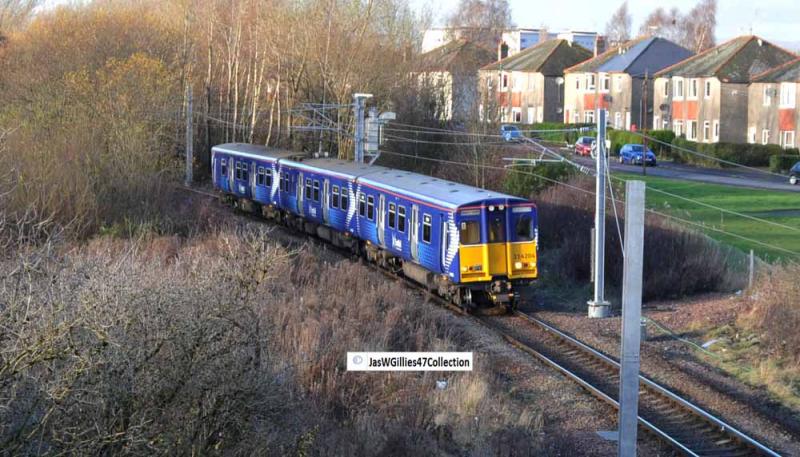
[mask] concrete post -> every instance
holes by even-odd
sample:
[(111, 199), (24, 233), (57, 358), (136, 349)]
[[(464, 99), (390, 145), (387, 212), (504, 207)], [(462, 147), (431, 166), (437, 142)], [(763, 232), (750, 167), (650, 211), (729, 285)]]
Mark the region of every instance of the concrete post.
[(185, 161), (186, 159), (185, 184), (187, 186), (191, 186), (193, 182), (193, 107), (192, 92), (191, 87), (187, 87), (186, 108), (186, 142), (185, 146), (186, 156)]
[(641, 315), (643, 268), (644, 220), (645, 183), (641, 181), (627, 181), (626, 187), (625, 230), (625, 251), (623, 281), (621, 363), (620, 369), (619, 452), (619, 457), (632, 457), (636, 455), (638, 416), (638, 407), (641, 330), (642, 326)]
[(752, 289), (754, 282), (755, 266), (754, 251), (755, 250), (751, 249), (749, 255), (749, 270), (748, 285), (748, 289)]
[(371, 94), (356, 93), (354, 96), (354, 113), (355, 117), (354, 140), (354, 146), (355, 150), (354, 155), (354, 161), (357, 163), (364, 163), (364, 147), (365, 125), (365, 105), (366, 99), (371, 98)]
[(596, 206), (594, 240), (594, 299), (588, 302), (589, 307), (587, 315), (591, 318), (604, 318), (610, 316), (610, 303), (605, 300), (604, 295), (605, 231), (605, 184), (606, 176), (605, 172), (606, 164), (606, 109), (597, 109), (596, 171)]

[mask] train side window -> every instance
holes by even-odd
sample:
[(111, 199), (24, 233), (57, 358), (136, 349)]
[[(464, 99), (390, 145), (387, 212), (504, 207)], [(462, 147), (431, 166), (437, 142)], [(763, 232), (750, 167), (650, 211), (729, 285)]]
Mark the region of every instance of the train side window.
[(374, 220), (374, 196), (368, 196), (367, 201), (367, 218), (370, 220)]
[(256, 182), (257, 180), (257, 185), (264, 185), (265, 183), (265, 171), (263, 167), (258, 167), (257, 170), (257, 175)]
[(430, 215), (423, 215), (423, 229), (422, 238), (423, 242), (430, 244), (431, 240), (431, 234), (432, 220)]
[(239, 162), (235, 162), (235, 179), (237, 179), (237, 180), (241, 179), (241, 169), (240, 164)]
[(311, 199), (312, 186), (311, 182), (313, 181), (309, 178), (306, 178), (305, 185), (305, 199), (309, 200), (310, 199)]
[(348, 209), (348, 192), (345, 186), (342, 186), (340, 192), (340, 208), (343, 210), (347, 211)]
[(248, 169), (250, 164), (242, 162), (244, 163), (241, 163), (241, 176), (242, 174), (241, 180), (247, 181), (249, 177)]
[(272, 187), (272, 169), (268, 167), (265, 171), (265, 186), (270, 187)]
[(331, 207), (339, 209), (339, 187), (337, 186), (333, 186), (332, 189), (331, 203)]
[(469, 245), (480, 244), (480, 222), (475, 220), (468, 220), (466, 221), (462, 221), (460, 225), (460, 243), (463, 245)]
[(222, 158), (220, 163), (221, 169), (221, 173), (223, 176), (227, 176), (227, 163), (225, 158)]
[(320, 200), (320, 185), (319, 180), (314, 180), (313, 185), (313, 197), (314, 201), (319, 202)]
[(359, 193), (359, 214), (361, 217), (365, 216), (366, 212), (366, 199), (364, 194), (363, 193)]
[(506, 242), (505, 231), (505, 226), (504, 222), (505, 220), (503, 216), (490, 216), (489, 229), (489, 243), (500, 242)]
[(398, 213), (397, 230), (401, 232), (405, 232), (406, 222), (406, 208), (403, 206), (398, 206)]
[(523, 215), (518, 218), (515, 226), (515, 230), (517, 241), (531, 241), (534, 237), (532, 223), (532, 217), (528, 215)]
[(389, 228), (393, 229), (395, 228), (396, 214), (396, 206), (393, 202), (388, 205), (388, 224)]

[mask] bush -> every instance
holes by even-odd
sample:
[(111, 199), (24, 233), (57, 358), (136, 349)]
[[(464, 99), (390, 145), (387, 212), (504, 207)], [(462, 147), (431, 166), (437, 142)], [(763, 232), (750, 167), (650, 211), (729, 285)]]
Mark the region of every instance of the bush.
[[(800, 162), (800, 155), (794, 154), (778, 154), (770, 156), (769, 164), (770, 170), (775, 173), (787, 173), (792, 167), (795, 163)], [(795, 148), (794, 151), (798, 151)]]
[(671, 130), (653, 130), (646, 133), (656, 141), (649, 142), (650, 147), (658, 156), (671, 158), (673, 157), (671, 145), (672, 142), (675, 138), (675, 133)]
[[(742, 277), (735, 274), (744, 267), (744, 254), (720, 243), (699, 232), (681, 227), (658, 215), (647, 214), (645, 234), (643, 299), (650, 300), (679, 297), (703, 292), (729, 291), (741, 286)], [(542, 252), (547, 261), (542, 277), (556, 277), (575, 282), (587, 283), (590, 278), (591, 240), (589, 235), (594, 223), (594, 181), (580, 175), (568, 183), (586, 190), (587, 194), (567, 189), (560, 186), (552, 187), (539, 194), (535, 200), (539, 209), (539, 232)], [(613, 211), (610, 207), (607, 212), (606, 229), (606, 276), (609, 286), (621, 286), (623, 267), (623, 259)], [(623, 189), (617, 189), (615, 193), (620, 202), (617, 209), (617, 214), (623, 215)], [(624, 228), (624, 221), (620, 219), (620, 228)]]
[[(546, 141), (574, 144), (577, 140), (583, 134), (578, 131), (559, 131), (555, 132), (537, 132), (528, 134), (528, 136), (538, 137)], [(561, 130), (574, 129), (586, 127), (593, 127), (593, 124), (569, 124), (553, 122), (541, 122), (543, 123), (523, 124), (519, 124), (520, 130)]]
[[(780, 146), (772, 144), (768, 145), (731, 143), (700, 143), (689, 141), (682, 137), (676, 137), (672, 143), (672, 155), (679, 162), (709, 167), (726, 167), (733, 166), (713, 159), (720, 159), (725, 161), (753, 167), (765, 167), (770, 165), (770, 156), (783, 154), (784, 150)], [(698, 152), (703, 155), (693, 154), (685, 150)]]
[(610, 155), (618, 155), (623, 145), (628, 144), (642, 144), (643, 139), (640, 135), (624, 130), (608, 130), (607, 133), (611, 144)]
[(545, 163), (530, 167), (520, 167), (510, 170), (504, 181), (504, 192), (524, 198), (529, 198), (555, 184), (555, 181), (565, 182), (576, 173), (576, 169), (572, 165), (565, 163)]

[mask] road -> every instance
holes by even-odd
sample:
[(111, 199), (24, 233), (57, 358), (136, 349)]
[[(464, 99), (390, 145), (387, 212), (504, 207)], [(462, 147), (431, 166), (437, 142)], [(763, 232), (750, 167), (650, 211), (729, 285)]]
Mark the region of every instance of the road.
[[(660, 162), (658, 167), (647, 167), (647, 175), (657, 177), (740, 187), (800, 193), (800, 185), (793, 186), (788, 183), (788, 177), (781, 177), (744, 168), (733, 168), (719, 169), (699, 167), (669, 162)], [(575, 155), (571, 149), (560, 146), (552, 149), (567, 158), (588, 167), (595, 167), (594, 159)], [(616, 157), (611, 156), (609, 163), (610, 169), (614, 172), (641, 174), (641, 166), (619, 164)]]

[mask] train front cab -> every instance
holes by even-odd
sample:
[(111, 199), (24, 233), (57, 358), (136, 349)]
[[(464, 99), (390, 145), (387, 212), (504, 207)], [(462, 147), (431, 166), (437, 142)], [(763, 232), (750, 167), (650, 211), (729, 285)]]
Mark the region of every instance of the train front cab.
[(457, 213), (457, 221), (459, 232), (459, 263), (460, 283), (469, 288), (474, 292), (481, 292), (493, 304), (514, 304), (517, 298), (515, 286), (529, 282), (537, 277), (537, 248), (536, 207), (528, 201), (502, 200), (493, 200), (481, 204), (462, 207)]

